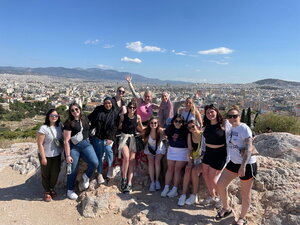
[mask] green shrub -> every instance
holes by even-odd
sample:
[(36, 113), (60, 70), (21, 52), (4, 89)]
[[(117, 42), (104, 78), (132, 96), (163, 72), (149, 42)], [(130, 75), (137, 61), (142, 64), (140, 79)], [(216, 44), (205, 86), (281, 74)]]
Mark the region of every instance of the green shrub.
[(286, 132), (294, 134), (300, 134), (300, 119), (296, 117), (290, 116), (280, 115), (272, 113), (266, 113), (268, 114), (259, 115), (256, 119), (255, 129), (254, 127), (255, 132), (265, 132), (270, 127), (271, 131), (278, 132)]

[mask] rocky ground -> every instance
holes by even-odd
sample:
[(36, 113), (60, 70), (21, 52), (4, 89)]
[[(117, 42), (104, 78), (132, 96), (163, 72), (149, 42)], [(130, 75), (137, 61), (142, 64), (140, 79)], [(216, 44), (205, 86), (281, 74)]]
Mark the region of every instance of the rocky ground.
[[(48, 203), (42, 201), (43, 192), (40, 182), (38, 168), (39, 164), (36, 157), (36, 144), (27, 143), (13, 145), (10, 149), (0, 149), (0, 205), (1, 217), (0, 224), (93, 224), (97, 223), (114, 224), (215, 224), (233, 224), (233, 216), (220, 222), (213, 221), (216, 211), (213, 206), (204, 206), (198, 205), (181, 207), (177, 206), (177, 198), (171, 199), (162, 199), (159, 192), (151, 193), (147, 191), (148, 180), (147, 176), (135, 177), (134, 190), (130, 195), (121, 194), (118, 189), (119, 175), (113, 180), (104, 185), (98, 186), (95, 181), (91, 182), (90, 188), (86, 191), (81, 192), (79, 200), (75, 202), (66, 198), (64, 186), (65, 182), (65, 177), (62, 172), (59, 181), (58, 196), (56, 200)], [(261, 155), (258, 156), (259, 168), (259, 174), (253, 188), (252, 203), (248, 218), (248, 224), (262, 224), (271, 225), (284, 224), (293, 225), (300, 224), (300, 167), (299, 163), (300, 151), (300, 136), (283, 133), (273, 133), (258, 135), (254, 143)], [(232, 206), (238, 214), (241, 201), (238, 190), (239, 179), (236, 179), (229, 188)], [(202, 181), (199, 188), (199, 195), (202, 200), (207, 194)]]

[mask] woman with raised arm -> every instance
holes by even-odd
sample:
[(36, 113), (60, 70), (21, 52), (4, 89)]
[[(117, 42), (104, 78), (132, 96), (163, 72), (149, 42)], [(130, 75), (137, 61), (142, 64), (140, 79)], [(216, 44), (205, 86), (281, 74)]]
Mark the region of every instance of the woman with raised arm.
[(220, 201), (217, 196), (216, 189), (216, 185), (219, 177), (225, 165), (227, 159), (226, 140), (226, 133), (224, 124), (222, 116), (217, 108), (213, 105), (206, 105), (205, 108), (204, 125), (204, 129), (201, 144), (201, 148), (204, 149), (205, 147), (205, 151), (202, 163), (203, 172), (203, 176), (209, 192), (210, 196), (201, 203), (204, 205), (211, 204), (215, 204), (216, 207), (219, 207)]
[(159, 107), (159, 114), (158, 112), (159, 121), (160, 125), (164, 128), (166, 128), (168, 124), (167, 124), (169, 119), (170, 120), (172, 119), (174, 114), (173, 109), (173, 104), (170, 99), (170, 94), (167, 92), (163, 92), (161, 96), (161, 103)]
[[(178, 204), (179, 206), (183, 206), (184, 204), (191, 205), (197, 202), (198, 202), (197, 193), (198, 192), (199, 176), (202, 172), (202, 168), (201, 161), (202, 161), (200, 148), (201, 144), (202, 130), (198, 128), (195, 121), (194, 120), (190, 120), (187, 125), (189, 132), (187, 142), (188, 140), (188, 158), (189, 160), (187, 165), (185, 169), (185, 172), (183, 182), (183, 189), (182, 194), (178, 200)], [(186, 199), (186, 195), (188, 191), (188, 189), (190, 182), (192, 176), (192, 193), (188, 199)], [(193, 173), (191, 172), (194, 171)]]
[(201, 127), (200, 128), (204, 125), (203, 124), (200, 112), (197, 109), (194, 104), (194, 102), (192, 98), (190, 97), (188, 97), (185, 102), (185, 107), (180, 108), (178, 109), (178, 113), (182, 115), (186, 123), (191, 120), (195, 120), (197, 122), (197, 126)]
[(134, 165), (135, 157), (137, 150), (136, 140), (136, 136), (137, 130), (141, 132), (144, 128), (141, 121), (141, 117), (136, 113), (137, 106), (135, 102), (129, 102), (127, 109), (127, 113), (121, 115), (119, 126), (119, 129), (121, 129), (121, 136), (118, 149), (119, 151), (119, 158), (122, 154), (123, 158), (122, 165), (122, 170), (121, 191), (124, 193), (128, 193), (132, 191), (132, 182)]
[(144, 152), (147, 156), (148, 162), (148, 169), (151, 181), (149, 189), (150, 193), (161, 189), (161, 186), (159, 180), (160, 173), (161, 167), (161, 160), (166, 151), (166, 150), (165, 146), (163, 142), (164, 134), (163, 129), (161, 128), (157, 117), (151, 117), (145, 131), (145, 140), (146, 146)]
[(41, 170), (42, 184), (45, 191), (44, 196), (44, 201), (48, 202), (52, 200), (57, 194), (54, 190), (58, 177), (60, 171), (61, 163), (61, 154), (63, 150), (63, 145), (61, 140), (63, 139), (62, 132), (62, 127), (60, 123), (60, 116), (55, 109), (50, 109), (47, 113), (45, 119), (44, 125), (40, 127), (37, 133), (38, 154), (41, 165)]
[(104, 152), (108, 164), (108, 168), (107, 177), (109, 178), (113, 178), (113, 169), (112, 165), (113, 161), (113, 152), (112, 148), (118, 126), (118, 117), (119, 111), (114, 107), (113, 101), (111, 97), (106, 97), (103, 102), (103, 105), (97, 106), (94, 110), (88, 117), (91, 123), (91, 127), (96, 129), (95, 135), (91, 137), (91, 141), (96, 153), (98, 158), (99, 164), (97, 168), (98, 175), (97, 176), (97, 181), (99, 185), (105, 182), (102, 174), (103, 166), (103, 160)]
[(74, 188), (77, 174), (77, 170), (79, 165), (79, 159), (82, 157), (84, 161), (89, 165), (82, 177), (83, 179), (83, 186), (86, 190), (89, 186), (89, 180), (99, 163), (97, 156), (89, 140), (89, 122), (87, 117), (83, 114), (80, 106), (76, 103), (71, 103), (69, 107), (69, 117), (65, 123), (63, 129), (65, 153), (66, 155), (66, 160), (68, 164), (71, 164), (71, 173), (67, 177), (67, 195), (70, 199), (75, 200), (79, 197), (74, 191)]
[(139, 93), (136, 92), (133, 86), (132, 81), (132, 76), (126, 76), (125, 79), (127, 81), (131, 91), (136, 100), (137, 104), (137, 113), (141, 118), (143, 126), (147, 126), (149, 120), (153, 113), (153, 109), (158, 109), (159, 107), (158, 105), (151, 103), (152, 99), (152, 93), (150, 90), (146, 90), (144, 93), (144, 97), (142, 98)]
[(242, 225), (247, 224), (247, 220), (245, 218), (246, 214), (250, 207), (251, 199), (251, 191), (255, 177), (256, 177), (257, 171), (256, 156), (251, 156), (252, 150), (252, 134), (251, 130), (245, 123), (241, 123), (240, 111), (238, 107), (234, 106), (227, 112), (227, 117), (231, 125), (232, 125), (229, 137), (227, 139), (227, 148), (230, 156), (230, 160), (218, 181), (217, 186), (217, 190), (220, 196), (222, 203), (223, 207), (218, 213), (216, 217), (217, 220), (220, 220), (230, 215), (233, 212), (228, 203), (228, 186), (232, 180), (239, 176), (240, 180), (240, 190), (242, 199), (242, 203), (241, 212), (238, 221), (234, 224), (238, 225)]
[[(188, 150), (187, 139), (188, 131), (184, 123), (184, 119), (180, 114), (176, 114), (172, 119), (170, 126), (168, 126), (165, 132), (169, 142), (169, 145), (167, 155), (167, 165), (168, 165), (166, 174), (165, 179), (165, 187), (161, 193), (161, 197), (176, 197), (178, 194), (177, 189), (179, 185), (181, 173), (181, 169), (185, 166), (188, 161)], [(170, 184), (173, 179), (173, 187), (170, 191)]]

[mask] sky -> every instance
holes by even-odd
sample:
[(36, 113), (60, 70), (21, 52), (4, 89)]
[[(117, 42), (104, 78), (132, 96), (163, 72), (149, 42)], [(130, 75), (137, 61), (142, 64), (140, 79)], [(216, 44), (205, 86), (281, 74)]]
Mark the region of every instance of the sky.
[(51, 0), (0, 0), (0, 66), (41, 67), (95, 68), (108, 69), (138, 74), (152, 78), (211, 83), (247, 83), (262, 79), (271, 78), (295, 81), (300, 81), (300, 0), (294, 0), (173, 0)]

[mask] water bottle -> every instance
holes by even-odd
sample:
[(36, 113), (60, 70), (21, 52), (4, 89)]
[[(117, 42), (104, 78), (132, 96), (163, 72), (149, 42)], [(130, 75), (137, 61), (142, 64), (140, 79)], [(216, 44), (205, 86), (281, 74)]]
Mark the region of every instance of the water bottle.
[(72, 164), (71, 163), (67, 163), (67, 175), (70, 175), (72, 172)]

